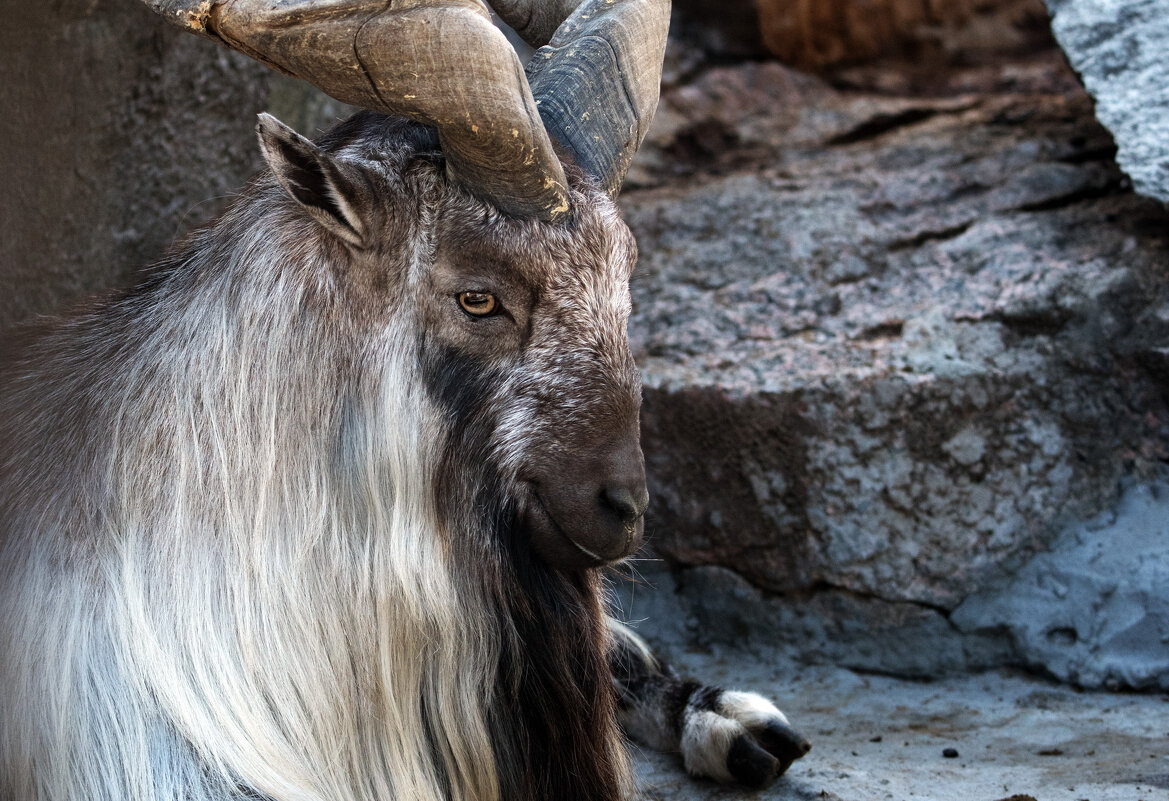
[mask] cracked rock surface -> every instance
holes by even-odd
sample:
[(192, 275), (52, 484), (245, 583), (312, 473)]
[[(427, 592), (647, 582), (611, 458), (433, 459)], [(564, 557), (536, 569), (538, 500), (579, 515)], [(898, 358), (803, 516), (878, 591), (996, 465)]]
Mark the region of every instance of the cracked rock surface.
[[(1169, 215), (1160, 204), (1134, 194), (1114, 161), (1112, 138), (1093, 118), (1091, 102), (1055, 52), (953, 79), (949, 89), (926, 97), (841, 89), (770, 63), (702, 68), (675, 52), (658, 122), (621, 202), (642, 249), (630, 331), (645, 379), (643, 435), (653, 500), (647, 532), (696, 605), (729, 611), (718, 628), (727, 633), (743, 618), (713, 597), (766, 598), (772, 636), (824, 650), (821, 656), (863, 668), (911, 675), (1018, 662), (1060, 674), (1060, 660), (1028, 647), (1023, 629), (1006, 638), (985, 620), (960, 633), (948, 618), (966, 599), (1006, 582), (1071, 522), (1088, 518), (1117, 503), (1122, 480), (1151, 480), (1169, 456), (1166, 361), (1169, 350)], [(1169, 665), (1129, 674), (1134, 685), (1169, 682)], [(1085, 683), (1103, 681), (1106, 673), (1062, 673)]]

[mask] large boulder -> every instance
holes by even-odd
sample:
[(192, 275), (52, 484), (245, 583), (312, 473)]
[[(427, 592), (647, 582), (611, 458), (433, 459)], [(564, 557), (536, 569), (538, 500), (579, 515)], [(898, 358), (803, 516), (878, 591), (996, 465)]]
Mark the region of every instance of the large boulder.
[(1169, 421), (1163, 365), (1169, 336), (1169, 215), (1161, 205), (1134, 195), (1113, 160), (1111, 139), (1093, 118), (1091, 102), (1056, 59), (1031, 66), (1004, 65), (1000, 90), (930, 99), (839, 91), (773, 64), (717, 68), (666, 94), (661, 122), (623, 205), (641, 248), (631, 332), (646, 381), (643, 435), (654, 500), (648, 530), (710, 635), (734, 638), (751, 631), (807, 646), (807, 652), (867, 669), (918, 674), (1011, 661), (1058, 668), (1006, 638), (984, 614), (961, 632), (949, 616), (970, 597), (1006, 582), (1071, 523), (1117, 503), (1122, 481), (1153, 477), (1169, 455)]

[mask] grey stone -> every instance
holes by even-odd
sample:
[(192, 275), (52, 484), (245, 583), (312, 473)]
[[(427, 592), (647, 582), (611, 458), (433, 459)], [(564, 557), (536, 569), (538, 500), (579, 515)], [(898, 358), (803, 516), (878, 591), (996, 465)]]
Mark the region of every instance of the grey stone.
[(1060, 534), (1045, 552), (1036, 555), (1002, 586), (986, 589), (966, 599), (954, 612), (950, 619), (962, 632), (1007, 633), (1021, 661), (1065, 680), (1088, 686), (1115, 686), (1169, 689), (1169, 482), (1133, 486), (1123, 497), (1119, 505), (1091, 521), (1072, 526)]
[[(785, 592), (822, 582), (895, 600), (953, 605), (1016, 553), (1040, 546), (1045, 529), (1060, 516), (1097, 510), (1110, 501), (1132, 442), (1154, 451), (1164, 446), (1164, 422), (1116, 420), (1109, 410), (1130, 406), (1162, 410), (1157, 389), (1145, 376), (1106, 375), (1118, 362), (1097, 336), (1117, 292), (1137, 302), (1132, 273), (1164, 285), (1165, 239), (1153, 229), (1167, 218), (1123, 192), (1078, 202), (1076, 190), (1050, 211), (1023, 210), (1050, 203), (1054, 188), (1014, 161), (1019, 142), (978, 141), (984, 132), (970, 113), (938, 119), (886, 146), (787, 157), (785, 179), (751, 172), (627, 195), (627, 215), (644, 253), (634, 286), (637, 309), (631, 325), (646, 380), (644, 432), (655, 497), (659, 550), (684, 562), (732, 565), (762, 587)], [(877, 265), (870, 277), (842, 285), (824, 279), (838, 253)], [(1109, 216), (1150, 220), (1145, 233), (1104, 220)], [(1130, 257), (1116, 258), (1134, 234), (1144, 243)], [(1063, 132), (1052, 129), (1039, 144), (1051, 150)], [(922, 190), (889, 200), (904, 183)], [(1087, 449), (1105, 458), (1084, 462), (1075, 455)], [(1067, 364), (1076, 357), (1092, 362), (1088, 370)], [(1085, 174), (1105, 167), (1080, 165)]]
[(1052, 19), (1053, 32), (1096, 101), (1096, 115), (1112, 133), (1118, 146), (1117, 160), (1138, 191), (1169, 203), (1169, 0), (1046, 0)]
[[(686, 594), (704, 568), (722, 568), (737, 579), (685, 596), (723, 631), (759, 631), (818, 660), (913, 675), (1026, 660), (1004, 631), (957, 632), (947, 617), (969, 597), (1005, 580), (1047, 546), (1069, 521), (1088, 518), (1115, 504), (1122, 477), (1146, 474), (1169, 456), (1169, 420), (1161, 355), (1169, 343), (1162, 313), (1169, 301), (1169, 213), (1127, 190), (1084, 92), (1054, 78), (1029, 91), (941, 101), (839, 92), (775, 66), (718, 67), (667, 93), (662, 106), (678, 116), (652, 136), (641, 185), (623, 195), (624, 212), (642, 247), (630, 331), (644, 376), (643, 437), (653, 499), (648, 526), (653, 549), (676, 570)], [(660, 156), (693, 141), (694, 115), (714, 111), (733, 144), (679, 173)], [(768, 112), (767, 96), (797, 102), (778, 115)], [(732, 102), (736, 86), (750, 89), (742, 106)]]
[(839, 590), (824, 590), (799, 598), (775, 597), (756, 589), (735, 572), (719, 567), (698, 567), (680, 571), (678, 575), (649, 571), (642, 577), (654, 587), (630, 592), (629, 586), (621, 588), (621, 608), (646, 621), (644, 628), (657, 641), (674, 648), (729, 648), (746, 659), (782, 659), (809, 664), (830, 664), (869, 672), (923, 678), (1008, 664), (1016, 657), (999, 631), (959, 633), (940, 611), (917, 604), (886, 601)]
[(141, 3), (124, 0), (66, 0), (52, 3), (0, 0), (5, 23), (0, 30), (0, 105), (5, 109), (0, 118), (0, 172), (6, 181), (0, 213), (0, 328), (131, 279), (136, 270), (157, 257), (173, 238), (209, 218), (259, 164), (254, 134), (255, 114), (264, 108), (268, 70), (211, 42), (169, 27)]
[(973, 427), (963, 429), (940, 447), (962, 466), (971, 467), (981, 461), (986, 451), (986, 437)]

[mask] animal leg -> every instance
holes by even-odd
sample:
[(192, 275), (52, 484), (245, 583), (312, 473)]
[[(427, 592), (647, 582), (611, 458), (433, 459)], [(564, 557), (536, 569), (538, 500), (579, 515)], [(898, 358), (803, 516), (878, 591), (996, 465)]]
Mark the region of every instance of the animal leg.
[(755, 693), (727, 690), (681, 678), (652, 652), (646, 643), (627, 627), (610, 618), (611, 643), (610, 664), (618, 697), (620, 721), (628, 736), (656, 750), (680, 752), (687, 772), (694, 775), (756, 787), (766, 786), (811, 749), (810, 742), (791, 726), (785, 715), (767, 699)]

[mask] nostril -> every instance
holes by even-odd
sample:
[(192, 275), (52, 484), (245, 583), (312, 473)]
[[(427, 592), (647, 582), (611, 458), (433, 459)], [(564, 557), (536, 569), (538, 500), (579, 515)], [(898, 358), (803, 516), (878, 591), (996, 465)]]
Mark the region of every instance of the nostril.
[(645, 512), (648, 501), (647, 494), (643, 491), (636, 494), (627, 487), (617, 484), (604, 486), (600, 492), (602, 505), (611, 508), (623, 523), (628, 524), (634, 522)]

